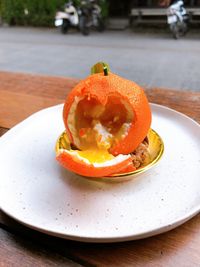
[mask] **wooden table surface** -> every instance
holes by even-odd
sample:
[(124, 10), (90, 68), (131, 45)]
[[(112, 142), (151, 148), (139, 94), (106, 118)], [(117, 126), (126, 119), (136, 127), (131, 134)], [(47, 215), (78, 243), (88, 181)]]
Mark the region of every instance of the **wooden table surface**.
[[(0, 215), (0, 266), (77, 266), (81, 265), (86, 266), (136, 266), (149, 267), (166, 266), (195, 267), (200, 266), (200, 214), (199, 214), (181, 226), (166, 233), (149, 238), (141, 240), (110, 244), (94, 244), (71, 241), (49, 236), (30, 229), (18, 223), (1, 212)], [(2, 135), (9, 129), (31, 114), (46, 107), (58, 104), (63, 102), (67, 94), (76, 83), (77, 85), (78, 80), (60, 77), (54, 77), (25, 74), (20, 74), (5, 72), (0, 72), (0, 135)], [(145, 89), (149, 101), (167, 106), (183, 113), (189, 116), (200, 123), (200, 93), (196, 92), (195, 93), (154, 88)]]

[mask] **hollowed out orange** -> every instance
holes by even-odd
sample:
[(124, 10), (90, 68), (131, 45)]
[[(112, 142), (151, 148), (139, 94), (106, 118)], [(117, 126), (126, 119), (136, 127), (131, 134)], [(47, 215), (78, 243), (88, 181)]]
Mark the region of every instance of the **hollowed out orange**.
[(108, 176), (135, 170), (130, 153), (134, 151), (147, 135), (151, 122), (151, 112), (149, 104), (144, 92), (137, 84), (133, 82), (120, 77), (110, 72), (105, 67), (105, 63), (99, 63), (93, 66), (92, 72), (96, 74), (91, 75), (77, 85), (69, 94), (65, 102), (63, 110), (63, 119), (70, 145), (64, 149), (58, 150), (56, 157), (60, 164), (71, 171), (84, 176), (95, 177)]
[[(143, 89), (135, 83), (109, 72), (106, 76), (102, 73), (99, 73), (91, 75), (77, 85), (69, 94), (65, 102), (63, 112), (63, 120), (70, 140), (79, 150), (91, 149), (90, 145), (95, 146), (96, 141), (100, 147), (101, 145), (101, 140), (96, 140), (107, 137), (106, 142), (102, 142), (103, 148), (108, 150), (114, 156), (121, 154), (128, 154), (136, 149), (146, 136), (151, 124), (151, 112), (149, 104)], [(95, 125), (100, 128), (99, 133), (103, 132), (103, 138), (100, 133), (96, 138), (94, 131), (90, 129)], [(104, 137), (104, 128), (107, 131)]]

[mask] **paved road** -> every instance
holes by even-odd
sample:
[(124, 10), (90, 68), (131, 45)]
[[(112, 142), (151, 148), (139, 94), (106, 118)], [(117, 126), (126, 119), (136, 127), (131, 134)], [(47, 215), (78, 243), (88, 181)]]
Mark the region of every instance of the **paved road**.
[(183, 39), (177, 41), (172, 39), (170, 34), (161, 32), (153, 33), (135, 33), (130, 30), (122, 31), (107, 31), (103, 33), (92, 32), (90, 36), (86, 37), (75, 31), (73, 31), (66, 35), (61, 35), (57, 29), (46, 29), (26, 28), (14, 27), (16, 28), (0, 27), (0, 70), (6, 70), (20, 72), (24, 72), (81, 78), (85, 77), (89, 72), (91, 66), (98, 61), (105, 61), (109, 64), (113, 72), (132, 80), (144, 86), (156, 86), (166, 88), (200, 91), (200, 31), (196, 33), (191, 33)]

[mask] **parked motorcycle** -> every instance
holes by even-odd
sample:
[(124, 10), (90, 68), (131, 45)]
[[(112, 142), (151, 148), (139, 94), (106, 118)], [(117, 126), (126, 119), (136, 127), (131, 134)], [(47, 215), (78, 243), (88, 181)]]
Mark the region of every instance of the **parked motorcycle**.
[(174, 38), (177, 39), (186, 34), (188, 30), (188, 27), (189, 17), (184, 6), (184, 4), (182, 0), (177, 0), (179, 1), (176, 1), (168, 7), (167, 12), (167, 22), (169, 25), (171, 31)]
[(101, 10), (100, 6), (95, 2), (97, 1), (89, 0), (83, 0), (85, 1), (81, 1), (81, 4), (78, 12), (79, 16), (79, 23), (80, 31), (81, 31), (83, 35), (89, 35), (91, 28), (95, 28), (96, 29), (100, 32), (104, 31), (105, 27), (103, 19), (101, 14)]
[(67, 33), (69, 28), (72, 27), (79, 27), (79, 18), (77, 10), (73, 4), (73, 3), (74, 2), (70, 1), (64, 5), (64, 11), (60, 11), (56, 13), (55, 20), (55, 25), (56, 27), (60, 27), (62, 33), (65, 34)]

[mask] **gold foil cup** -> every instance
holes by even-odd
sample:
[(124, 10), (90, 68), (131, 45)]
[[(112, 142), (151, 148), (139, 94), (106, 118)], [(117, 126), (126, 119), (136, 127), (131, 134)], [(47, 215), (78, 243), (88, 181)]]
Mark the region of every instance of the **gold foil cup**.
[[(164, 151), (164, 145), (163, 141), (157, 132), (152, 129), (150, 129), (147, 136), (149, 144), (148, 149), (148, 153), (144, 162), (139, 168), (134, 171), (125, 173), (117, 174), (111, 175), (113, 176), (99, 177), (101, 178), (85, 177), (86, 178), (91, 179), (96, 181), (100, 180), (102, 181), (119, 182), (129, 180), (144, 172), (145, 172), (158, 163), (162, 156)], [(55, 151), (56, 149), (56, 154), (59, 153), (59, 149), (64, 149), (68, 150), (73, 148), (70, 143), (67, 135), (65, 131), (58, 137), (60, 138), (57, 139)]]

